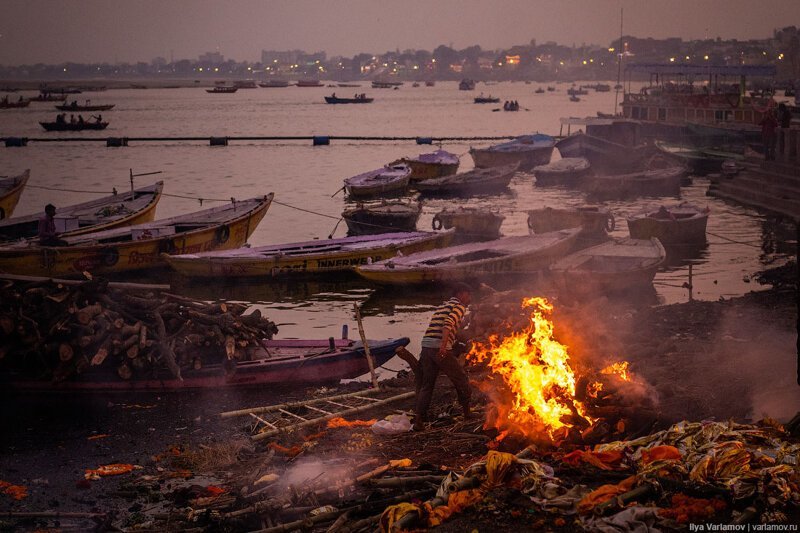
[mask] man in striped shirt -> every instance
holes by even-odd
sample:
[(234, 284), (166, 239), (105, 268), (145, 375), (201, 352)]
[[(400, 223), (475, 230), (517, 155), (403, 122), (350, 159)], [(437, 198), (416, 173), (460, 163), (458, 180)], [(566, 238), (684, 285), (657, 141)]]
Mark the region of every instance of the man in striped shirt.
[(436, 381), (440, 371), (446, 374), (454, 386), (465, 417), (469, 416), (471, 393), (467, 376), (455, 355), (451, 351), (471, 300), (471, 286), (461, 283), (454, 287), (453, 296), (436, 310), (431, 320), (421, 343), (422, 348), (420, 356), (420, 374), (417, 380), (417, 385), (414, 430), (422, 430), (427, 419), (427, 415)]

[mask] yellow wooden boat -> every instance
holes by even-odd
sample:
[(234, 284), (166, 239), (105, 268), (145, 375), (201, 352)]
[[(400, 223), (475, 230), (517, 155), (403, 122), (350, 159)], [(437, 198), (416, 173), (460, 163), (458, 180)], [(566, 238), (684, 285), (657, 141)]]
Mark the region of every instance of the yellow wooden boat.
[(110, 274), (166, 266), (161, 253), (185, 254), (241, 247), (253, 232), (271, 204), (273, 193), (264, 196), (230, 203), (230, 204), (144, 224), (67, 237), (65, 246), (41, 246), (36, 239), (10, 243), (0, 247), (0, 271), (11, 273), (59, 277), (79, 276), (85, 271), (95, 274)]
[(459, 281), (512, 274), (528, 275), (545, 269), (554, 261), (568, 253), (573, 248), (581, 228), (571, 228), (544, 234), (503, 238), (492, 241), (466, 244), (394, 258), (358, 267), (356, 273), (371, 281), (389, 284), (410, 284)]
[(183, 255), (165, 255), (164, 259), (175, 270), (186, 277), (217, 278), (246, 277), (281, 277), (285, 275), (316, 275), (353, 271), (356, 267), (396, 256), (400, 253), (409, 254), (446, 246), (451, 242), (454, 236), (454, 230), (435, 233), (427, 232), (403, 232), (349, 237), (334, 239), (282, 244), (259, 247)]
[(30, 175), (30, 170), (26, 169), (21, 175), (4, 179), (0, 179), (0, 220), (11, 217)]
[[(157, 205), (162, 195), (163, 181), (126, 192), (114, 194), (79, 204), (68, 206), (57, 206), (55, 221), (60, 237), (79, 235), (114, 228), (149, 222), (154, 219)], [(0, 241), (6, 241), (32, 238), (37, 235), (39, 218), (43, 216), (44, 205), (40, 213), (0, 221)]]

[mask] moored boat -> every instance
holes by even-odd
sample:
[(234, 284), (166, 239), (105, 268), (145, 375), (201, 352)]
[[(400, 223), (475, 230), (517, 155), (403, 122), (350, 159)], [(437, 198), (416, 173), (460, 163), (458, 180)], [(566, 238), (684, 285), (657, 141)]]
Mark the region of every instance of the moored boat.
[(475, 88), (475, 81), (471, 79), (463, 79), (459, 84), (459, 90), (474, 90)]
[(73, 131), (96, 130), (104, 130), (110, 123), (105, 121), (97, 122), (91, 122), (87, 121), (74, 123), (54, 121), (52, 122), (38, 122), (46, 131)]
[(217, 86), (206, 90), (207, 93), (218, 94), (229, 94), (237, 92), (239, 88), (234, 86)]
[(410, 180), (412, 184), (416, 181), (448, 176), (456, 173), (460, 164), (460, 160), (458, 156), (442, 149), (429, 153), (422, 154), (413, 158), (402, 158), (392, 163), (393, 164), (403, 163), (408, 165), (411, 169)]
[(527, 225), (531, 233), (538, 234), (569, 228), (580, 227), (585, 235), (592, 237), (604, 236), (615, 229), (615, 220), (613, 214), (607, 210), (594, 206), (583, 206), (574, 208), (559, 209), (547, 207), (528, 211)]
[(706, 242), (706, 230), (708, 218), (710, 212), (708, 208), (701, 208), (685, 202), (677, 205), (663, 206), (658, 209), (652, 209), (626, 218), (631, 238), (638, 239), (647, 239), (655, 237), (666, 247), (677, 246), (693, 246), (700, 245)]
[(633, 121), (625, 120), (592, 118), (582, 119), (571, 119), (561, 119), (562, 124), (574, 125), (586, 124), (586, 133), (578, 131), (559, 140), (556, 145), (562, 157), (585, 157), (595, 172), (615, 173), (632, 171), (643, 167), (648, 158), (657, 150), (646, 141), (639, 124)]
[(306, 88), (315, 87), (322, 87), (325, 85), (321, 81), (313, 79), (306, 79), (304, 80), (298, 80), (296, 84), (297, 87), (302, 87)]
[(186, 254), (219, 249), (236, 248), (242, 246), (264, 216), (271, 203), (273, 194), (267, 196), (232, 202), (227, 205), (129, 227), (116, 228), (72, 236), (61, 236), (66, 244), (62, 246), (41, 246), (36, 238), (0, 245), (0, 270), (10, 273), (57, 277), (80, 276), (85, 271), (95, 274), (111, 274), (167, 266), (160, 253)]
[(387, 194), (396, 194), (404, 192), (408, 186), (411, 172), (411, 168), (407, 165), (403, 164), (394, 164), (390, 166), (386, 166), (345, 179), (344, 184), (345, 189), (348, 194), (353, 197), (372, 197)]
[(398, 82), (373, 80), (371, 84), (372, 88), (388, 89), (395, 88), (402, 86), (405, 82), (398, 81)]
[(536, 186), (559, 185), (567, 185), (574, 186), (592, 171), (588, 160), (582, 157), (572, 158), (568, 157), (543, 165), (537, 166), (533, 168), (533, 173), (536, 179)]
[(15, 101), (10, 101), (6, 98), (0, 100), (0, 109), (20, 108), (24, 108), (30, 106), (31, 100), (19, 99)]
[(17, 176), (6, 178), (0, 178), (0, 220), (6, 219), (12, 216), (15, 208), (17, 204), (30, 175), (30, 169), (26, 169), (23, 173)]
[(258, 83), (259, 86), (263, 88), (281, 88), (290, 86), (288, 80), (281, 80), (277, 79), (275, 80), (268, 80)]
[(324, 98), (326, 103), (331, 104), (363, 104), (372, 103), (374, 100), (374, 98), (369, 98), (364, 95), (359, 95), (353, 98), (343, 98), (335, 96), (335, 92), (332, 96), (325, 96)]
[(36, 96), (29, 99), (30, 102), (58, 102), (65, 101), (67, 97), (65, 93), (57, 92), (59, 93), (47, 92), (42, 92)]
[(415, 188), (423, 194), (438, 195), (469, 195), (496, 191), (506, 189), (518, 168), (518, 162), (500, 167), (478, 168), (467, 172), (419, 181), (414, 184)]
[(666, 260), (666, 251), (657, 238), (644, 240), (623, 238), (613, 240), (599, 245), (577, 251), (553, 263), (549, 269), (555, 285), (563, 292), (577, 296), (618, 292), (650, 285), (658, 268)]
[(216, 279), (259, 277), (308, 276), (318, 276), (352, 271), (358, 266), (394, 257), (399, 253), (408, 254), (446, 246), (453, 240), (453, 231), (436, 233), (426, 232), (401, 232), (282, 244), (185, 255), (168, 255), (163, 258), (176, 271), (184, 276), (192, 278)]
[[(64, 206), (57, 206), (55, 221), (57, 229), (61, 236), (77, 235), (152, 221), (155, 215), (156, 207), (162, 195), (163, 182), (159, 182), (122, 193), (118, 193), (79, 204)], [(37, 213), (31, 215), (9, 218), (0, 222), (0, 241), (6, 241), (35, 238), (38, 231), (38, 222), (43, 213)]]
[(537, 134), (518, 137), (508, 142), (481, 149), (471, 148), (469, 152), (472, 157), (477, 168), (482, 168), (502, 166), (518, 162), (520, 171), (527, 171), (537, 166), (549, 163), (555, 144), (555, 139), (547, 134)]
[(499, 103), (500, 99), (499, 97), (492, 97), (491, 95), (487, 96), (483, 96), (482, 94), (479, 96), (474, 98), (474, 103), (478, 104), (495, 103)]
[(360, 204), (353, 208), (345, 210), (342, 215), (347, 225), (349, 235), (365, 235), (383, 233), (395, 231), (414, 231), (422, 209), (421, 203), (389, 202), (384, 201), (378, 204)]
[[(249, 360), (237, 360), (232, 369), (230, 363), (217, 360), (200, 364), (195, 367), (181, 368), (181, 379), (175, 378), (165, 366), (157, 369), (155, 375), (138, 376), (125, 380), (99, 372), (89, 370), (63, 381), (34, 379), (25, 374), (7, 371), (0, 373), (0, 382), (6, 389), (15, 390), (110, 392), (143, 391), (158, 392), (200, 389), (216, 390), (227, 387), (248, 387), (270, 385), (312, 384), (337, 383), (342, 379), (351, 379), (366, 374), (370, 370), (363, 343), (357, 340), (331, 339), (308, 340), (298, 339), (265, 339)], [(379, 367), (395, 356), (396, 349), (409, 343), (408, 337), (392, 339), (367, 341), (375, 366)]]
[(489, 240), (499, 238), (501, 226), (505, 218), (502, 214), (487, 209), (459, 206), (454, 208), (446, 208), (438, 212), (432, 220), (432, 229), (437, 230), (454, 228), (456, 232), (456, 237), (463, 241)]
[(586, 189), (589, 195), (597, 199), (630, 198), (645, 196), (671, 196), (680, 197), (681, 180), (687, 173), (686, 168), (682, 166), (674, 166), (666, 168), (647, 170), (624, 174), (608, 175), (596, 175), (586, 179)]
[(529, 275), (544, 268), (571, 250), (581, 229), (574, 228), (538, 235), (508, 237), (486, 242), (471, 243), (389, 259), (357, 268), (357, 273), (370, 281), (389, 284), (411, 284), (460, 281), (485, 277), (518, 274)]

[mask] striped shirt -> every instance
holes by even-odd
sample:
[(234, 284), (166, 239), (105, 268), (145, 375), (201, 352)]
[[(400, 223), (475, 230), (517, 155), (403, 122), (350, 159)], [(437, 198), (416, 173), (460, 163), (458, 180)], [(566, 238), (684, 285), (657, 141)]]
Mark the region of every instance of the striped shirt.
[(452, 333), (447, 349), (451, 348), (454, 340), (455, 334), (460, 328), (463, 319), (466, 313), (467, 309), (458, 298), (453, 297), (440, 306), (434, 313), (420, 345), (424, 348), (440, 348), (443, 337), (443, 331), (447, 326)]

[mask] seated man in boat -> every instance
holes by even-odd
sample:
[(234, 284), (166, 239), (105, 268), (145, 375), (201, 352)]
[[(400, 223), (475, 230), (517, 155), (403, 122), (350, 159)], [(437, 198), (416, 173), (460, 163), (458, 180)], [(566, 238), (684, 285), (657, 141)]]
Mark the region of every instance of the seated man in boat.
[(47, 204), (45, 207), (45, 216), (40, 218), (38, 224), (38, 233), (39, 243), (44, 246), (62, 246), (69, 243), (58, 238), (55, 225), (54, 218), (56, 211), (54, 204)]
[(660, 220), (676, 220), (675, 216), (663, 205), (659, 207), (656, 213), (652, 214), (652, 218)]
[(460, 283), (455, 286), (451, 298), (442, 304), (434, 313), (421, 343), (422, 348), (419, 360), (419, 370), (416, 379), (416, 400), (414, 430), (419, 431), (424, 429), (436, 381), (440, 371), (446, 374), (454, 386), (465, 417), (469, 417), (471, 392), (467, 375), (453, 352), (453, 346), (471, 300), (472, 288), (468, 285)]
[(96, 115), (92, 115), (92, 118), (94, 118), (96, 123), (99, 124), (102, 122), (102, 115), (100, 114)]

